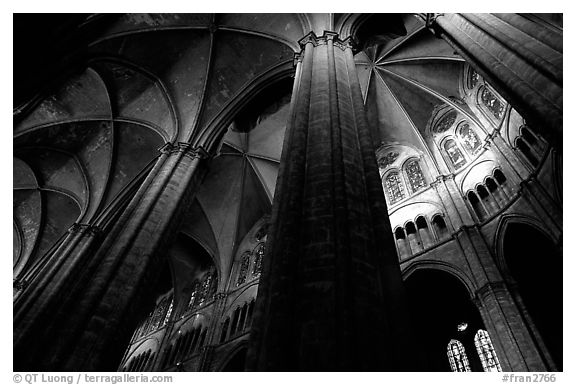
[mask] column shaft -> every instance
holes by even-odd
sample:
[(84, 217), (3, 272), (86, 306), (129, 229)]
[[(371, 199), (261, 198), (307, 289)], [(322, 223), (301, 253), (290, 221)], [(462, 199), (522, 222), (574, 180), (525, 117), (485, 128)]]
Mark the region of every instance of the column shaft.
[(201, 175), (199, 171), (200, 153), (185, 144), (170, 146), (160, 158), (156, 166), (140, 188), (136, 195), (107, 234), (104, 240), (93, 253), (73, 254), (68, 258), (78, 267), (57, 272), (64, 275), (63, 279), (73, 272), (72, 283), (65, 286), (66, 292), (59, 292), (47, 298), (39, 297), (38, 303), (45, 301), (51, 304), (42, 318), (34, 317), (24, 329), (15, 324), (15, 367), (24, 370), (66, 370), (70, 371), (115, 370), (143, 308), (142, 304), (158, 278), (157, 273), (162, 264), (161, 253), (177, 225), (184, 205)]
[(563, 103), (562, 88), (562, 32), (545, 29), (540, 25), (519, 15), (504, 16), (500, 14), (440, 14), (429, 18), (429, 26), (444, 39), (481, 74), (485, 77), (492, 86), (507, 99), (514, 108), (527, 120), (530, 125), (559, 149), (562, 148)]
[(406, 370), (414, 362), (408, 359), (408, 323), (405, 317), (402, 280), (375, 157), (375, 149), (368, 128), (351, 49), (347, 42), (340, 41), (334, 33), (327, 32), (320, 38), (312, 33), (301, 40), (302, 51), (297, 70), (292, 105), (293, 113), (287, 129), (272, 215), (272, 223), (255, 312), (248, 361), (248, 370)]

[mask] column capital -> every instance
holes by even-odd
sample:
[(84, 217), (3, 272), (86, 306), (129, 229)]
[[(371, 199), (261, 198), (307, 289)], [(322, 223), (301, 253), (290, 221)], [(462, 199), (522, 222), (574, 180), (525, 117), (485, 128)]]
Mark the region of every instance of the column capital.
[(193, 159), (197, 158), (200, 159), (205, 159), (209, 157), (209, 153), (201, 146), (193, 147), (192, 144), (185, 142), (179, 142), (173, 143), (167, 142), (159, 149), (160, 153), (165, 154), (172, 154), (181, 153), (185, 156), (189, 157)]
[(455, 174), (441, 174), (443, 175), (439, 175), (435, 180), (430, 183), (431, 186), (435, 187), (444, 182), (449, 180), (453, 180), (455, 176), (453, 175)]
[(340, 39), (337, 32), (329, 31), (324, 31), (323, 36), (318, 36), (312, 31), (306, 35), (301, 39), (298, 42), (302, 50), (303, 51), (308, 43), (310, 43), (315, 47), (320, 45), (324, 45), (328, 43), (328, 41), (332, 41), (333, 45), (341, 49), (341, 50), (352, 49), (352, 39), (349, 37), (343, 40)]
[(474, 300), (481, 303), (486, 297), (492, 293), (501, 292), (506, 292), (507, 290), (506, 283), (503, 281), (498, 281), (496, 282), (489, 282), (485, 284), (481, 287), (475, 291), (475, 295)]

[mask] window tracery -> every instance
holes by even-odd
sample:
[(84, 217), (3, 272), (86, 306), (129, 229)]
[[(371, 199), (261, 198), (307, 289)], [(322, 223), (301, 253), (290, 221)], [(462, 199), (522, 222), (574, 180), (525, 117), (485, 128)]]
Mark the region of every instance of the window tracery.
[(161, 300), (154, 311), (152, 318), (150, 327), (152, 331), (156, 330), (165, 324), (164, 321), (166, 317), (166, 313), (167, 313), (172, 303), (172, 296), (170, 296)]
[(241, 258), (240, 267), (237, 282), (237, 286), (239, 286), (244, 283), (245, 283), (247, 277), (250, 261), (251, 252), (247, 251), (245, 252), (244, 252)]
[(406, 171), (411, 188), (413, 193), (425, 187), (426, 185), (425, 179), (421, 168), (418, 160), (410, 160), (406, 165)]
[(379, 159), (378, 162), (379, 167), (384, 169), (391, 165), (398, 158), (399, 154), (398, 152), (389, 152), (384, 156)]
[(265, 253), (265, 243), (261, 242), (256, 247), (254, 251), (255, 259), (252, 273), (254, 277), (258, 277), (260, 275), (262, 266), (262, 260)]
[(453, 139), (449, 139), (444, 143), (444, 148), (452, 163), (455, 168), (458, 169), (466, 164), (466, 160), (463, 155)]
[(478, 83), (480, 79), (480, 75), (472, 68), (471, 67), (469, 71), (468, 82), (468, 88), (471, 89), (475, 88), (475, 87)]
[(491, 341), (487, 331), (480, 329), (476, 334), (474, 338), (474, 342), (483, 367), (485, 372), (501, 372), (502, 370), (495, 352)]
[(457, 372), (471, 372), (468, 359), (466, 355), (464, 347), (460, 341), (452, 339), (449, 343), (447, 347), (447, 353), (450, 364), (452, 371)]
[(196, 304), (198, 300), (200, 285), (200, 281), (196, 280), (195, 279), (193, 288), (188, 305), (188, 310), (190, 310), (196, 307)]
[(202, 283), (202, 290), (200, 300), (198, 305), (201, 306), (206, 302), (208, 302), (212, 300), (215, 290), (215, 272), (211, 271), (205, 274), (204, 279)]
[(168, 322), (172, 313), (173, 307), (173, 298), (171, 298), (170, 301), (170, 303), (163, 321), (162, 326), (165, 326)]
[(496, 119), (500, 119), (503, 115), (504, 109), (504, 105), (499, 99), (491, 90), (483, 86), (481, 94), (481, 100), (483, 104), (491, 113)]
[(398, 172), (391, 172), (386, 178), (385, 184), (388, 193), (391, 205), (403, 199), (405, 195), (404, 189), (400, 175)]
[(470, 154), (474, 154), (478, 151), (481, 146), (481, 142), (477, 135), (467, 122), (460, 127), (459, 134), (463, 141), (466, 148)]
[(456, 111), (452, 110), (444, 115), (438, 122), (434, 128), (433, 132), (436, 133), (442, 133), (448, 130), (455, 123), (457, 116), (457, 115)]

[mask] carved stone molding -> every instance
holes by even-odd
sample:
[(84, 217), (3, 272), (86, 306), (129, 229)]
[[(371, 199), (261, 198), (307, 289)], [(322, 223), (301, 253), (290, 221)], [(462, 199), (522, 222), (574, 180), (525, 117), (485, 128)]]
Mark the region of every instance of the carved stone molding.
[(328, 43), (328, 41), (332, 41), (333, 45), (341, 50), (352, 49), (352, 39), (349, 37), (343, 40), (338, 37), (338, 33), (331, 31), (324, 31), (324, 34), (321, 36), (316, 36), (315, 32), (310, 32), (301, 39), (298, 42), (302, 50), (303, 51), (308, 43), (310, 43), (315, 47), (320, 45), (324, 45)]
[(506, 292), (507, 290), (506, 283), (502, 281), (496, 282), (489, 282), (484, 285), (478, 289), (475, 293), (475, 299), (482, 303), (490, 294), (500, 292)]
[(208, 152), (202, 147), (194, 147), (189, 143), (183, 142), (171, 143), (167, 142), (158, 150), (163, 154), (176, 154), (181, 153), (185, 156), (189, 157), (193, 159), (197, 158), (200, 159), (205, 159), (209, 157)]

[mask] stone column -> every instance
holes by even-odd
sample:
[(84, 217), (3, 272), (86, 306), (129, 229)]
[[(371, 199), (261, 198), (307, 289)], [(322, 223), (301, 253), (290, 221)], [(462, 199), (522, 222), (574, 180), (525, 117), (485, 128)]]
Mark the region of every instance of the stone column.
[(472, 273), (472, 279), (476, 284), (477, 288), (473, 299), (479, 310), (484, 324), (489, 334), (503, 370), (508, 371), (544, 371), (552, 369), (546, 365), (546, 357), (541, 354), (537, 347), (528, 327), (512, 295), (504, 283), (502, 275), (491, 254), (489, 247), (477, 226), (464, 226), (456, 237)]
[(247, 362), (248, 370), (272, 371), (415, 370), (415, 360), (406, 318), (404, 289), (375, 155), (375, 149), (368, 127), (351, 48), (348, 40), (341, 41), (335, 33), (326, 31), (321, 38), (311, 33), (302, 39), (292, 99), (292, 111), (287, 127), (275, 196), (267, 248), (255, 311)]
[[(93, 253), (71, 254), (68, 258), (73, 268), (55, 273), (54, 282), (67, 281), (65, 285), (35, 297), (32, 306), (19, 307), (15, 309), (14, 341), (14, 369), (29, 371), (72, 371), (115, 370), (143, 309), (142, 305), (155, 284), (163, 253), (167, 247), (170, 236), (174, 234), (182, 212), (192, 195), (194, 187), (203, 174), (200, 163), (205, 153), (200, 149), (194, 149), (187, 143), (166, 146), (154, 167), (134, 197)], [(45, 310), (40, 314), (34, 313), (34, 306), (40, 306)]]
[(545, 353), (539, 349), (535, 342), (535, 337), (530, 332), (530, 328), (517, 305), (512, 294), (503, 282), (488, 283), (476, 292), (475, 302), (478, 307), (485, 325), (493, 343), (503, 371), (543, 371), (556, 370), (552, 361)]
[(562, 33), (537, 23), (519, 14), (429, 14), (427, 24), (436, 34), (444, 39), (478, 72), (527, 120), (530, 125), (558, 149), (562, 149), (563, 101), (562, 93), (563, 73), (562, 67), (563, 59), (563, 50)]

